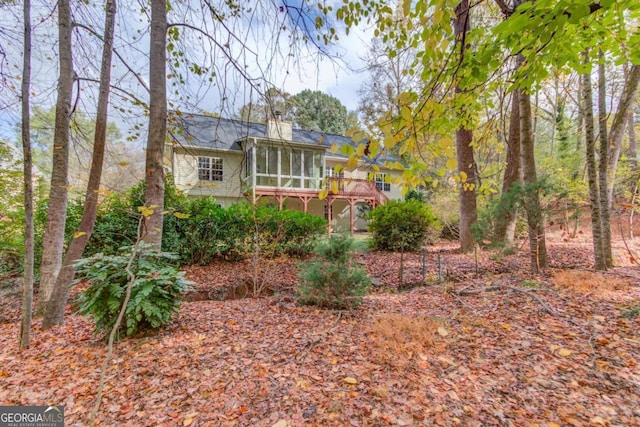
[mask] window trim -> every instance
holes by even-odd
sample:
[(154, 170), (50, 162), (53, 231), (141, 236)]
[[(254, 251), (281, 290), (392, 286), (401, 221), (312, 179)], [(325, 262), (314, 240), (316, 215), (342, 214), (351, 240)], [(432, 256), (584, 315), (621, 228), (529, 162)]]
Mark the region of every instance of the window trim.
[[(224, 181), (224, 161), (222, 157), (198, 156), (198, 178), (200, 181), (213, 182), (220, 182)], [(202, 164), (206, 161), (206, 165)]]
[(374, 176), (374, 181), (376, 188), (380, 191), (386, 192), (390, 192), (391, 190), (391, 186), (390, 182), (387, 181), (387, 178), (388, 174), (384, 173), (376, 173)]

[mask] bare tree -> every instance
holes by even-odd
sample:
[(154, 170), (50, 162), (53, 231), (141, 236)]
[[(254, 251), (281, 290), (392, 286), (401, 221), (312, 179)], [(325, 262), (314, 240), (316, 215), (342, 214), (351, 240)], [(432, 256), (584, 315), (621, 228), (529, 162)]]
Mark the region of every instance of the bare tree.
[(30, 0), (24, 0), (23, 7), (24, 24), (23, 63), (21, 92), (22, 102), (22, 119), (21, 130), (23, 150), (24, 186), (24, 202), (25, 224), (24, 230), (25, 250), (24, 264), (22, 316), (19, 345), (21, 349), (29, 348), (31, 337), (30, 331), (31, 327), (33, 295), (34, 271), (34, 220), (32, 163), (30, 133), (30, 94), (31, 72), (31, 5)]
[(82, 257), (84, 250), (93, 231), (96, 219), (100, 186), (105, 152), (108, 117), (109, 87), (111, 78), (112, 56), (115, 17), (117, 8), (116, 0), (107, 0), (105, 16), (105, 33), (103, 39), (103, 47), (98, 104), (91, 167), (86, 192), (82, 218), (79, 227), (70, 243), (62, 263), (62, 268), (57, 277), (52, 295), (47, 305), (43, 321), (43, 329), (63, 322), (64, 312), (69, 293), (69, 286), (75, 275), (75, 262)]
[(62, 260), (68, 191), (69, 135), (69, 125), (71, 110), (72, 89), (74, 77), (73, 61), (71, 40), (72, 30), (71, 10), (69, 0), (59, 0), (58, 5), (59, 63), (59, 77), (58, 81), (53, 156), (53, 166), (50, 184), (49, 201), (45, 233), (43, 239), (43, 250), (40, 271), (40, 279), (38, 305), (38, 312), (43, 312), (49, 300), (62, 264)]

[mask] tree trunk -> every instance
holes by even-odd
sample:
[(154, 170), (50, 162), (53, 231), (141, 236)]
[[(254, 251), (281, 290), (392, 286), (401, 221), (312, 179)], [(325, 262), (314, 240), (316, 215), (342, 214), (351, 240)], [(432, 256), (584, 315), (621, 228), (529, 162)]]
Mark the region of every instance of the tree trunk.
[(166, 2), (162, 0), (151, 0), (150, 62), (150, 108), (148, 137), (146, 151), (145, 182), (145, 206), (152, 212), (144, 217), (142, 235), (141, 239), (156, 249), (161, 250), (163, 222), (164, 192), (164, 179), (163, 156), (166, 133), (166, 118), (167, 114), (166, 95), (166, 33), (167, 27)]
[(43, 312), (49, 300), (62, 263), (68, 189), (69, 137), (69, 127), (73, 79), (74, 75), (71, 42), (72, 24), (69, 0), (59, 0), (58, 5), (59, 56), (59, 74), (57, 94), (52, 172), (50, 184), (49, 201), (45, 231), (43, 239), (43, 250), (40, 271), (40, 279), (38, 303), (38, 313)]
[(607, 173), (609, 150), (607, 136), (608, 133), (607, 128), (606, 89), (606, 78), (604, 58), (604, 54), (601, 49), (599, 53), (600, 60), (598, 67), (598, 111), (599, 133), (599, 157), (598, 170), (599, 188), (602, 189), (599, 193), (600, 209), (600, 215), (602, 234), (602, 243), (603, 255), (605, 259), (605, 265), (608, 267), (613, 267), (611, 241), (610, 212), (608, 194), (606, 190), (608, 188), (607, 181), (608, 171)]
[(24, 266), (22, 311), (19, 344), (20, 349), (25, 349), (29, 347), (31, 338), (31, 331), (33, 296), (34, 268), (34, 219), (33, 196), (32, 161), (30, 134), (30, 97), (31, 67), (31, 33), (30, 0), (24, 0), (23, 7), (24, 29), (24, 45), (22, 79), (21, 89), (22, 113), (21, 135), (23, 148), (24, 194), (25, 227), (24, 232), (25, 247)]
[(530, 243), (530, 251), (531, 269), (534, 274), (548, 267), (543, 216), (539, 198), (539, 191), (536, 187), (537, 183), (537, 177), (535, 161), (535, 154), (532, 130), (531, 104), (530, 95), (521, 91), (519, 107), (520, 111), (521, 154), (523, 173), (523, 182), (526, 189), (524, 197), (524, 203), (527, 216), (528, 228), (528, 232)]
[(65, 308), (69, 294), (70, 286), (75, 276), (75, 264), (82, 255), (95, 225), (106, 140), (106, 134), (108, 122), (108, 103), (109, 99), (112, 55), (116, 7), (116, 0), (107, 0), (105, 15), (105, 33), (103, 39), (103, 48), (98, 101), (96, 119), (92, 160), (86, 192), (82, 218), (78, 229), (69, 245), (62, 264), (63, 266), (58, 275), (52, 295), (47, 305), (42, 326), (44, 330), (63, 321)]
[(635, 98), (640, 80), (640, 65), (632, 65), (629, 70), (621, 93), (622, 93), (614, 119), (609, 137), (609, 145), (611, 148), (611, 155), (609, 160), (608, 195), (610, 201), (613, 202), (613, 196), (615, 181), (615, 176), (620, 155), (627, 113), (632, 108)]
[[(631, 167), (634, 171), (637, 169), (637, 158), (636, 137), (635, 132), (634, 113), (633, 108), (630, 108), (627, 114), (628, 140), (629, 138), (629, 155)], [(612, 201), (612, 199), (609, 200)]]
[(583, 83), (583, 97), (585, 128), (585, 143), (587, 171), (591, 212), (591, 219), (593, 239), (595, 263), (596, 270), (606, 270), (606, 260), (604, 254), (602, 242), (602, 235), (600, 209), (599, 184), (597, 167), (595, 155), (595, 136), (592, 98), (591, 77), (590, 72), (587, 72), (582, 75)]
[(496, 243), (502, 243), (507, 250), (513, 248), (517, 215), (516, 209), (516, 205), (513, 200), (514, 196), (509, 194), (510, 190), (521, 180), (520, 135), (520, 126), (519, 97), (520, 91), (517, 89), (512, 92), (512, 98), (509, 129), (509, 133), (507, 141), (507, 162), (502, 185), (502, 192), (499, 211), (494, 232), (494, 238)]
[[(475, 245), (472, 232), (472, 226), (476, 221), (477, 217), (476, 194), (476, 171), (472, 141), (472, 130), (461, 127), (456, 132), (456, 150), (459, 173), (462, 179), (459, 196), (460, 206), (460, 245), (463, 252), (471, 252)], [(465, 53), (465, 39), (470, 27), (469, 20), (469, 0), (463, 0), (456, 6), (456, 17), (454, 21), (456, 40), (460, 47), (459, 61), (463, 60)], [(457, 95), (466, 92), (456, 84), (455, 91)]]
[(583, 79), (579, 79), (578, 92), (578, 110), (577, 115), (576, 148), (576, 153), (578, 153), (582, 150), (582, 146), (584, 137), (584, 103), (582, 102), (584, 93), (583, 83)]

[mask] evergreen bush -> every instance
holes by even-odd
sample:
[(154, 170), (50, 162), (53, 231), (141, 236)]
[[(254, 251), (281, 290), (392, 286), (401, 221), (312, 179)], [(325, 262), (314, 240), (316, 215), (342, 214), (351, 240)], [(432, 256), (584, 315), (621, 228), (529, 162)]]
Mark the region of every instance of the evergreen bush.
[[(171, 320), (171, 316), (179, 309), (183, 293), (193, 284), (184, 278), (184, 272), (179, 271), (171, 262), (177, 257), (169, 253), (143, 249), (135, 255), (130, 269), (135, 277), (129, 300), (118, 337), (133, 336), (140, 331), (157, 329), (165, 325)], [(89, 258), (81, 259), (77, 264), (78, 280), (88, 280), (89, 287), (81, 293), (79, 313), (93, 318), (96, 327), (95, 333), (104, 332), (108, 334), (115, 323), (125, 298), (125, 292), (130, 280), (126, 268), (132, 256), (132, 247), (118, 255), (106, 255), (98, 254)]]
[(320, 245), (316, 251), (316, 256), (314, 260), (301, 264), (299, 273), (300, 283), (297, 289), (298, 302), (307, 305), (313, 305), (325, 308), (336, 309), (346, 309), (353, 308), (359, 305), (371, 282), (365, 271), (357, 267), (351, 256), (351, 250), (353, 246), (353, 239), (340, 235), (333, 235), (328, 241)]

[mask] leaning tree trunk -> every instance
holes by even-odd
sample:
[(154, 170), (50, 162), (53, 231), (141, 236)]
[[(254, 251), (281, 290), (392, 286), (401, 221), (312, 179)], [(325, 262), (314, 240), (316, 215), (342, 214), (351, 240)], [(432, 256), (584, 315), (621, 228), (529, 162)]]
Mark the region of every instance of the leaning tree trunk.
[[(456, 151), (459, 175), (465, 179), (461, 183), (459, 196), (460, 206), (460, 244), (462, 252), (471, 252), (474, 248), (475, 244), (472, 231), (472, 225), (476, 222), (477, 216), (476, 193), (476, 171), (472, 141), (473, 135), (471, 130), (462, 125), (456, 132)], [(454, 21), (456, 40), (460, 47), (460, 56), (458, 60), (462, 61), (465, 55), (466, 43), (465, 39), (470, 27), (469, 20), (469, 0), (462, 0), (456, 7), (456, 17)], [(465, 94), (465, 90), (456, 85), (455, 91), (457, 95)]]
[(42, 326), (44, 330), (63, 321), (65, 308), (69, 295), (70, 285), (74, 278), (76, 261), (81, 258), (95, 224), (106, 141), (106, 133), (108, 121), (108, 104), (110, 89), (111, 66), (116, 8), (116, 0), (107, 0), (105, 16), (105, 33), (103, 39), (103, 48), (98, 101), (91, 167), (86, 192), (82, 218), (78, 229), (69, 245), (62, 264), (63, 266), (58, 275), (52, 295), (47, 305)]
[(599, 154), (598, 173), (599, 185), (600, 215), (602, 235), (602, 248), (606, 266), (613, 267), (611, 242), (610, 207), (607, 189), (608, 165), (609, 149), (607, 135), (608, 131), (607, 126), (606, 87), (606, 78), (604, 58), (604, 54), (601, 49), (599, 53), (600, 60), (598, 67), (598, 102)]
[(634, 113), (632, 107), (627, 114), (628, 140), (629, 138), (629, 155), (631, 166), (634, 171), (637, 169), (637, 153), (636, 140), (634, 118)]
[(529, 93), (521, 92), (519, 105), (520, 113), (521, 154), (523, 173), (523, 183), (525, 187), (524, 203), (527, 216), (529, 241), (530, 241), (530, 253), (531, 269), (533, 273), (537, 273), (542, 269), (546, 269), (548, 265), (543, 216), (537, 187), (537, 177), (535, 161), (535, 154), (532, 129), (531, 102)]
[(38, 303), (38, 313), (43, 312), (49, 300), (62, 264), (68, 190), (69, 136), (69, 127), (73, 80), (73, 66), (71, 42), (72, 24), (69, 0), (58, 0), (59, 61), (59, 77), (58, 81), (53, 148), (53, 160), (46, 225), (43, 241), (43, 249), (40, 270), (40, 279)]
[(599, 183), (597, 173), (597, 166), (595, 152), (595, 137), (592, 93), (590, 72), (587, 72), (582, 75), (583, 83), (583, 99), (585, 126), (585, 143), (587, 172), (591, 213), (591, 219), (593, 239), (595, 263), (596, 270), (606, 270), (606, 260), (603, 249), (602, 224), (600, 214), (600, 210)]
[(31, 68), (31, 33), (30, 0), (24, 0), (23, 7), (24, 31), (23, 65), (21, 90), (22, 106), (22, 117), (21, 132), (23, 149), (24, 191), (24, 201), (25, 221), (24, 236), (25, 244), (22, 310), (19, 344), (20, 349), (25, 349), (29, 347), (31, 338), (32, 309), (33, 297), (34, 267), (34, 220), (32, 166), (32, 157), (30, 135), (30, 98)]
[(166, 33), (167, 27), (166, 2), (162, 0), (151, 0), (150, 63), (150, 109), (145, 171), (145, 205), (148, 209), (143, 222), (142, 240), (157, 250), (161, 249), (163, 224), (164, 190), (164, 179), (163, 156), (166, 133), (166, 117), (167, 113), (166, 96)]
[(609, 173), (608, 184), (609, 201), (613, 201), (613, 196), (615, 181), (615, 176), (620, 155), (625, 125), (627, 114), (632, 108), (640, 81), (640, 65), (632, 65), (629, 70), (622, 91), (622, 95), (618, 104), (618, 108), (616, 112), (609, 137), (609, 145), (612, 151), (610, 156), (608, 169)]
[(520, 132), (520, 127), (519, 98), (520, 91), (517, 89), (512, 92), (512, 98), (509, 129), (509, 133), (507, 141), (507, 162), (503, 179), (501, 198), (494, 231), (494, 238), (496, 243), (503, 243), (505, 248), (512, 249), (514, 241), (517, 215), (516, 210), (516, 205), (513, 194), (509, 194), (512, 189), (521, 179)]

